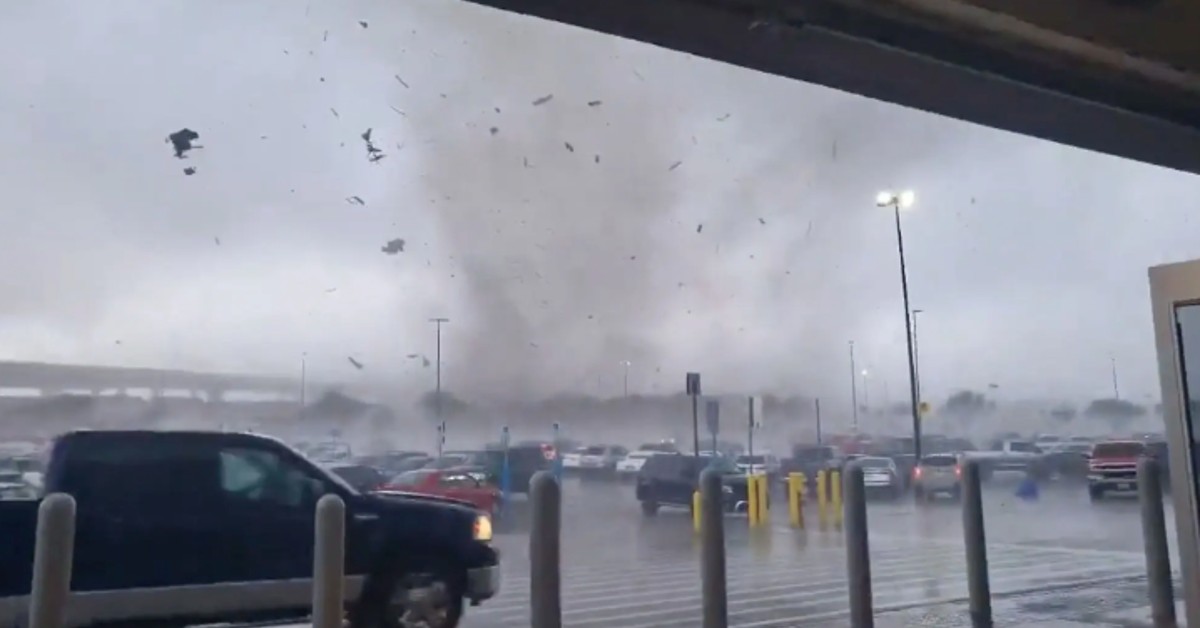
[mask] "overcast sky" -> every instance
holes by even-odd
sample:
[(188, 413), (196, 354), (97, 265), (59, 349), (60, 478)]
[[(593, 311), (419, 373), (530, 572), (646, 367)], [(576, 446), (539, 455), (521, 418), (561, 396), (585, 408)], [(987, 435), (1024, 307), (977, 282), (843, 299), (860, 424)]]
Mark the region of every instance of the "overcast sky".
[[(1091, 398), (1111, 394), (1110, 357), (1116, 357), (1124, 397), (1157, 400), (1146, 274), (1148, 265), (1200, 256), (1195, 211), (1200, 179), (974, 126), (605, 36), (444, 0), (353, 2), (279, 0), (0, 3), (0, 146), (5, 162), (0, 171), (0, 358), (295, 374), (304, 353), (314, 378), (391, 383), (407, 391), (428, 388), (434, 372), (409, 354), (434, 356), (433, 315), (451, 318), (444, 330), (445, 385), (468, 397), (620, 392), (623, 359), (634, 391), (676, 392), (687, 370), (703, 371), (707, 388), (848, 396), (848, 340), (852, 340), (872, 394), (899, 400), (905, 380), (903, 318), (893, 218), (872, 203), (881, 187), (911, 187), (919, 202), (904, 218), (913, 307), (924, 309), (918, 328), (924, 386), (932, 397), (995, 383), (1000, 396)], [(185, 127), (199, 132), (202, 147), (177, 160), (165, 136)], [(371, 164), (361, 134), (368, 128), (384, 159)], [(395, 237), (405, 239), (404, 252), (388, 256), (380, 248)]]

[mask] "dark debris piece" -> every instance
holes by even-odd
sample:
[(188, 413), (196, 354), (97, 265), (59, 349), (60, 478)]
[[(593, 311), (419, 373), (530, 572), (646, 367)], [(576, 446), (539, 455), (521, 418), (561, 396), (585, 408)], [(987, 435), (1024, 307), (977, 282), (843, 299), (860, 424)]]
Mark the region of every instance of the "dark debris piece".
[(703, 224), (701, 223), (697, 225), (696, 229), (696, 233), (701, 233), (703, 228)]
[(727, 113), (717, 118), (718, 121), (724, 121), (730, 118), (731, 114)]
[(359, 20), (358, 23), (362, 28), (366, 29), (369, 25), (367, 21), (363, 20)]
[(533, 106), (539, 106), (548, 102), (553, 99), (553, 94), (549, 94), (542, 97), (535, 99), (532, 103)]
[(348, 356), (348, 360), (352, 366), (359, 370), (363, 370), (363, 364), (355, 359), (354, 357)]
[(759, 223), (763, 225), (766, 225), (766, 220), (760, 217), (759, 216), (758, 221)]
[(186, 158), (185, 153), (195, 148), (200, 148), (192, 143), (199, 138), (199, 134), (187, 128), (182, 129), (169, 135), (167, 141), (172, 144), (175, 157), (180, 158)]
[(404, 239), (397, 238), (388, 241), (381, 249), (382, 252), (388, 255), (395, 255), (404, 252), (405, 245), (406, 243)]
[(183, 173), (188, 176), (194, 175), (196, 171), (196, 167), (187, 167), (183, 169)]
[(373, 163), (377, 162), (386, 157), (382, 150), (373, 144), (372, 139), (372, 128), (369, 128), (359, 136), (363, 139), (366, 145), (366, 150), (369, 161)]
[(601, 105), (603, 101), (597, 100), (592, 100), (594, 101), (590, 101), (586, 104), (590, 107), (596, 107)]
[(394, 78), (402, 85), (406, 88), (407, 88), (411, 87), (398, 75), (394, 75)]
[(498, 134), (499, 130), (498, 128), (494, 126), (490, 128), (490, 132), (493, 136), (494, 135)]
[(677, 161), (670, 166), (668, 170), (673, 171), (677, 169), (682, 163), (682, 161)]
[(599, 162), (600, 164), (600, 157), (597, 153), (594, 157), (594, 162), (598, 164)]
[(360, 197), (356, 195), (352, 195), (345, 199), (348, 203), (363, 206), (365, 206), (365, 201)]
[(569, 142), (564, 142), (564, 145), (566, 149), (570, 152), (574, 152), (575, 150), (574, 146)]

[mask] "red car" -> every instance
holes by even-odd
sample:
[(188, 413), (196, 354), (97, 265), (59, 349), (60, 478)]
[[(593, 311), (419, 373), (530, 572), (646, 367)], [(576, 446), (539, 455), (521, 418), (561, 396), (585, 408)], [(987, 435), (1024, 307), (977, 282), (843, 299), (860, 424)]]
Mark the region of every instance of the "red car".
[(421, 469), (402, 473), (383, 484), (379, 491), (397, 491), (452, 498), (468, 502), (480, 510), (490, 514), (496, 514), (502, 497), (499, 489), (488, 484), (483, 473), (475, 469), (453, 468), (451, 469)]

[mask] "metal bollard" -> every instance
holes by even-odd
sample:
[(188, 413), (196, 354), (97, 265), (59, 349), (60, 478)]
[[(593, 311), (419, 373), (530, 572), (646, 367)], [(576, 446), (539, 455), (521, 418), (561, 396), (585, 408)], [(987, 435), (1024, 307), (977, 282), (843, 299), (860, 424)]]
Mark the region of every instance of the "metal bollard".
[(1153, 458), (1143, 457), (1138, 463), (1137, 478), (1148, 583), (1153, 625), (1157, 628), (1175, 627), (1177, 623), (1173, 585), (1163, 506), (1163, 494), (1160, 462)]
[(803, 509), (805, 485), (806, 479), (803, 473), (799, 473), (793, 472), (788, 474), (787, 484), (789, 508), (789, 520), (792, 526), (798, 528), (804, 528), (804, 523)]
[(700, 476), (703, 515), (701, 571), (702, 583), (703, 628), (727, 628), (728, 622), (724, 528), (723, 484), (721, 474), (715, 470), (707, 469)]
[(45, 497), (38, 509), (32, 584), (29, 605), (29, 628), (60, 628), (65, 624), (67, 603), (70, 595), (75, 534), (76, 502), (69, 494), (55, 493)]
[(843, 522), (843, 484), (841, 475), (841, 471), (835, 470), (831, 472), (831, 497), (832, 513), (835, 527), (841, 528)]
[(327, 493), (318, 500), (316, 507), (312, 602), (313, 628), (341, 628), (343, 619), (345, 563), (345, 504), (339, 496)]
[(827, 510), (828, 491), (827, 482), (829, 475), (828, 470), (819, 470), (816, 477), (817, 487), (818, 513), (819, 524), (823, 529), (826, 525), (828, 516)]
[(531, 481), (530, 499), (532, 510), (530, 541), (530, 562), (531, 628), (562, 628), (561, 583), (561, 486), (552, 472), (540, 471), (534, 475)]
[(969, 614), (973, 628), (991, 628), (993, 623), (983, 507), (981, 489), (980, 470), (978, 461), (969, 460), (964, 462), (961, 484), (963, 528), (966, 557), (967, 579), (969, 598)]
[(855, 464), (848, 467), (844, 475), (844, 487), (846, 499), (844, 503), (845, 537), (847, 560), (847, 574), (849, 587), (850, 621), (851, 628), (873, 628), (874, 623), (868, 536), (868, 527), (864, 481), (862, 467)]
[(701, 490), (697, 490), (693, 492), (692, 505), (692, 511), (694, 532), (698, 534), (701, 533), (702, 527), (703, 514), (702, 503), (703, 503)]

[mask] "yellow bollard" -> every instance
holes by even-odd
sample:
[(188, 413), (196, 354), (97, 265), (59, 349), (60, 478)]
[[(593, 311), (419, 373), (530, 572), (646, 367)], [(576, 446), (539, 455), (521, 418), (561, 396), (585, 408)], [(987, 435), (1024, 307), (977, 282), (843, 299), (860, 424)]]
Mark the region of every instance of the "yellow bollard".
[(761, 525), (769, 524), (770, 520), (769, 512), (770, 508), (769, 485), (768, 476), (764, 474), (758, 475), (757, 488), (759, 493), (758, 504), (759, 508), (758, 523)]
[(701, 532), (702, 524), (702, 493), (698, 490), (693, 493), (692, 504), (692, 509), (694, 532), (698, 534)]
[(794, 472), (788, 474), (787, 485), (789, 508), (789, 520), (792, 527), (799, 528), (804, 528), (803, 506), (805, 490), (805, 483), (806, 479), (803, 473)]
[(817, 489), (818, 511), (819, 524), (823, 528), (827, 522), (827, 511), (828, 487), (827, 483), (829, 475), (828, 470), (820, 470), (817, 474)]
[(753, 526), (758, 525), (758, 516), (759, 512), (758, 503), (759, 494), (756, 487), (757, 481), (757, 477), (751, 474), (747, 474), (746, 479), (747, 503), (747, 507), (748, 525)]
[(831, 472), (831, 496), (833, 520), (835, 525), (840, 528), (842, 524), (843, 516), (841, 472), (836, 470)]

